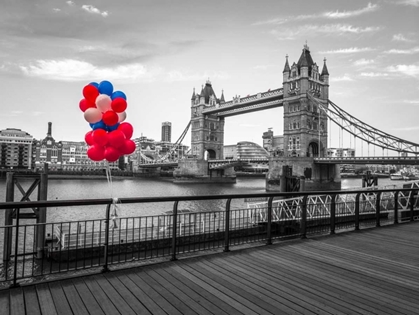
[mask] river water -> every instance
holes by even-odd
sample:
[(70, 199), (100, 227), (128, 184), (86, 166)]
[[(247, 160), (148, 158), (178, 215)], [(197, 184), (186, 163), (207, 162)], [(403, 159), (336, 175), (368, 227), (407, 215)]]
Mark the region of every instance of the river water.
[[(54, 200), (94, 199), (111, 198), (177, 196), (212, 195), (258, 193), (265, 193), (265, 178), (249, 178), (237, 177), (237, 184), (175, 184), (167, 179), (135, 178), (123, 179), (113, 179), (111, 184), (105, 179), (50, 179), (48, 185), (48, 200)], [(47, 212), (47, 222), (56, 222), (104, 218), (105, 212), (105, 206), (90, 206), (88, 207), (71, 207), (49, 208)], [(166, 211), (172, 210), (173, 203), (148, 203), (146, 204), (119, 204), (118, 209), (120, 217), (154, 215), (161, 214)], [(198, 211), (224, 210), (225, 200), (211, 200), (202, 202), (180, 202), (178, 209), (186, 209)], [(362, 187), (362, 179), (342, 179), (342, 189), (357, 188)], [(392, 185), (402, 186), (403, 181), (392, 181), (388, 178), (379, 178), (379, 186)], [(243, 199), (232, 201), (232, 209), (246, 208), (246, 204)], [(5, 180), (0, 180), (0, 201), (5, 201)], [(22, 196), (17, 188), (15, 188), (15, 200), (19, 201)], [(31, 185), (30, 181), (23, 181), (22, 185), (25, 190)], [(3, 211), (0, 211), (0, 225), (3, 225)], [(36, 201), (36, 190), (30, 198)]]

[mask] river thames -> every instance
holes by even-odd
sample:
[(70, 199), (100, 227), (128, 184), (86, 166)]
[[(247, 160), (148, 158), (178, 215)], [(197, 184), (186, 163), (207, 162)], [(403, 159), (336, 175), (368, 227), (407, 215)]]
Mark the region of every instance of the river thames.
[[(168, 179), (135, 178), (125, 179), (114, 178), (111, 185), (106, 179), (50, 179), (48, 185), (48, 200), (63, 200), (86, 199), (145, 197), (177, 196), (212, 195), (258, 193), (265, 193), (265, 178), (249, 178), (237, 177), (237, 184), (174, 184)], [(90, 206), (88, 207), (73, 207), (51, 208), (47, 211), (47, 222), (55, 222), (103, 218), (105, 214), (105, 206)], [(147, 203), (145, 204), (127, 204), (118, 206), (119, 217), (134, 216), (157, 215), (172, 209), (173, 203)], [(186, 209), (196, 211), (219, 211), (224, 208), (225, 200), (212, 200), (197, 202), (183, 202), (179, 203), (179, 209)], [(362, 187), (362, 179), (358, 178), (342, 179), (342, 189), (357, 188)], [(392, 181), (388, 178), (380, 178), (378, 186), (402, 185), (404, 181)], [(232, 209), (246, 207), (246, 202), (242, 199), (232, 201)], [(0, 183), (0, 200), (5, 201), (6, 188), (4, 179)], [(15, 201), (20, 201), (22, 196), (17, 188), (15, 188)], [(22, 186), (26, 189), (31, 185), (30, 181), (23, 181)], [(30, 198), (36, 201), (36, 191)], [(3, 218), (3, 213), (0, 213), (0, 218)]]

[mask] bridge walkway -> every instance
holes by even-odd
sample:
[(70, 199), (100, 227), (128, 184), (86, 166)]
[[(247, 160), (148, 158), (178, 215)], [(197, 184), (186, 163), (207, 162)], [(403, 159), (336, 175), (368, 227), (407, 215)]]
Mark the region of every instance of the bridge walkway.
[(419, 224), (416, 222), (299, 240), (283, 241), (270, 246), (254, 247), (230, 252), (199, 256), (96, 275), (86, 275), (82, 277), (32, 285), (0, 291), (1, 314), (169, 314), (355, 314), (419, 314)]

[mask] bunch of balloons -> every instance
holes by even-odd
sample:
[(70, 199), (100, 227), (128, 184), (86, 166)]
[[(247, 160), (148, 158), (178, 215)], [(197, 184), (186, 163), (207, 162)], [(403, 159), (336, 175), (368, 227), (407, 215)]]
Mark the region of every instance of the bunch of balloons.
[(80, 101), (79, 106), (80, 110), (84, 113), (85, 120), (89, 123), (92, 130), (86, 133), (85, 140), (89, 147), (87, 151), (88, 157), (94, 161), (101, 161), (105, 159), (109, 162), (116, 162), (122, 155), (134, 153), (136, 147), (135, 143), (131, 140), (133, 133), (133, 128), (131, 124), (123, 121), (126, 119), (127, 97), (122, 91), (114, 91), (113, 85), (108, 81), (103, 81), (99, 83), (93, 82), (87, 85), (83, 89), (83, 94), (84, 98)]

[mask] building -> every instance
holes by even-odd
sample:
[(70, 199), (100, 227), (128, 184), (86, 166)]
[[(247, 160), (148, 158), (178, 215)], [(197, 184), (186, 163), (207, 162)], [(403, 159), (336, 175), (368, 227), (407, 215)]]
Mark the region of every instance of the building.
[(286, 61), (283, 72), (284, 125), (284, 156), (316, 157), (322, 157), (327, 155), (327, 115), (315, 105), (309, 102), (306, 94), (309, 93), (318, 99), (322, 106), (328, 107), (329, 77), (325, 59), (321, 73), (318, 66), (312, 59), (310, 52), (309, 47), (305, 44), (298, 62), (289, 66), (288, 58), (286, 55)]
[(33, 137), (28, 133), (19, 129), (12, 128), (8, 128), (0, 131), (0, 168), (15, 169), (30, 169), (32, 162), (32, 149)]
[(269, 127), (268, 131), (264, 132), (262, 137), (263, 139), (263, 148), (272, 155), (275, 156), (283, 156), (284, 154), (284, 136), (282, 135), (276, 136), (275, 137), (271, 127), (270, 129)]
[(242, 160), (253, 159), (267, 159), (269, 156), (269, 152), (259, 145), (255, 143), (247, 141), (237, 142), (237, 154), (238, 158)]
[(171, 122), (163, 122), (162, 125), (161, 141), (164, 142), (171, 142)]
[(328, 157), (355, 157), (355, 149), (349, 148), (328, 148), (327, 153)]

